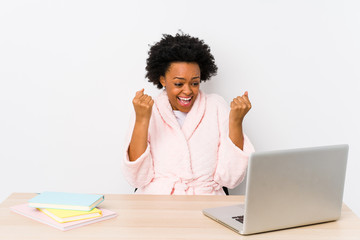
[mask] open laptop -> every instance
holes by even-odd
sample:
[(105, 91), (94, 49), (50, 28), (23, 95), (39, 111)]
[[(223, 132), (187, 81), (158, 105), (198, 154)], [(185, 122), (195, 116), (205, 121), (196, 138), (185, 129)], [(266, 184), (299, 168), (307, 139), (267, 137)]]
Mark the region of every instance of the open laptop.
[(348, 145), (329, 146), (284, 150), (253, 153), (250, 157), (247, 174), (247, 182), (245, 200), (245, 204), (205, 209), (202, 211), (205, 215), (239, 233), (244, 235), (276, 230), (337, 220), (340, 216), (341, 211), (346, 168), (348, 151)]

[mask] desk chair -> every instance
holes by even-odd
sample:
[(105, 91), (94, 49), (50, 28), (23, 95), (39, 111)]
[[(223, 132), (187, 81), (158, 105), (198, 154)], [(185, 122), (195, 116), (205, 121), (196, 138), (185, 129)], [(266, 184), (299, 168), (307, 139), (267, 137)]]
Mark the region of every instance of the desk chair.
[[(227, 187), (222, 187), (226, 195), (229, 195), (229, 191), (228, 191)], [(137, 188), (135, 188), (134, 193), (137, 191)]]

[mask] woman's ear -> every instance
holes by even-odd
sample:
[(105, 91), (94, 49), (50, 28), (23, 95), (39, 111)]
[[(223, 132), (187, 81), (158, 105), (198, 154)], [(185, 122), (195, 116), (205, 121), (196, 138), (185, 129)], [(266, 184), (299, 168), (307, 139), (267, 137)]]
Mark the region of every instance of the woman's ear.
[(165, 86), (166, 88), (166, 84), (165, 77), (164, 76), (160, 76), (160, 82), (164, 88)]

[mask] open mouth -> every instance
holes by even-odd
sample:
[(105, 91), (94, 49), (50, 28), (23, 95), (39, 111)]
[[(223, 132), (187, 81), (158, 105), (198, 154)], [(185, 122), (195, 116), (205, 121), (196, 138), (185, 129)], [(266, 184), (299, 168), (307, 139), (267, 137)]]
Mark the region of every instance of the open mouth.
[(180, 105), (184, 107), (186, 107), (190, 106), (191, 102), (191, 101), (193, 97), (177, 97), (177, 99)]

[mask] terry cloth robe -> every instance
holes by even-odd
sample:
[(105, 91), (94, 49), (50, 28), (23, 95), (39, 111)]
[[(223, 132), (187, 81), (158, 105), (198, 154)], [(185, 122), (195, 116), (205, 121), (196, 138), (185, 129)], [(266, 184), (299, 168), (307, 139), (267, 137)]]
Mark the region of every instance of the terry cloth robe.
[(163, 91), (154, 101), (148, 132), (148, 143), (145, 152), (134, 162), (129, 161), (128, 150), (135, 121), (135, 117), (131, 122), (130, 129), (126, 142), (123, 169), (124, 175), (128, 182), (137, 189), (136, 194), (174, 194), (191, 195), (195, 194), (224, 195), (222, 187), (235, 188), (243, 179), (246, 172), (249, 154), (255, 150), (245, 135), (243, 151), (234, 144), (229, 137), (229, 114), (230, 108), (223, 98), (215, 94), (207, 95), (200, 91), (198, 95), (181, 128), (171, 108), (166, 91)]

